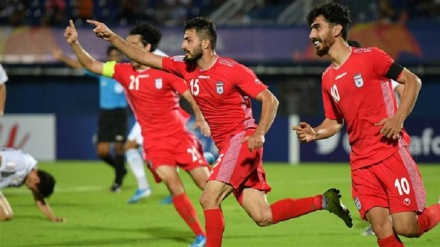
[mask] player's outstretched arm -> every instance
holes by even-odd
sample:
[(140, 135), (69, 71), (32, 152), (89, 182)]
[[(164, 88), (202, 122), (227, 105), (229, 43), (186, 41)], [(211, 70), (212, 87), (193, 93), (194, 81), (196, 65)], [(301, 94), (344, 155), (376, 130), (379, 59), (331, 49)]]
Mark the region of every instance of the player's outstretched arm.
[(334, 135), (339, 132), (343, 125), (343, 119), (338, 120), (334, 120), (326, 118), (318, 127), (312, 128), (308, 123), (304, 122), (300, 122), (298, 126), (293, 126), (292, 129), (295, 130), (298, 138), (302, 142), (310, 142), (314, 140), (326, 139)]
[(55, 216), (55, 215), (49, 205), (40, 194), (41, 193), (32, 190), (33, 195), (37, 206), (40, 210), (47, 218), (53, 222), (65, 222), (66, 220), (66, 219), (59, 217)]
[(87, 20), (88, 23), (95, 25), (95, 28), (92, 30), (95, 32), (96, 36), (108, 41), (117, 48), (130, 59), (138, 63), (142, 64), (146, 66), (151, 67), (158, 69), (162, 69), (162, 62), (163, 56), (156, 55), (147, 51), (144, 49), (136, 45), (134, 45), (121, 38), (120, 36), (116, 34), (111, 30), (103, 23), (97, 21), (91, 20)]
[(60, 48), (54, 48), (53, 50), (52, 48), (52, 53), (54, 57), (54, 58), (68, 66), (72, 68), (79, 69), (83, 68), (79, 61), (66, 56)]
[(182, 95), (190, 104), (195, 115), (195, 123), (194, 128), (200, 128), (201, 134), (205, 136), (210, 136), (210, 129), (199, 107), (196, 103), (190, 92), (190, 90), (186, 90)]
[(103, 71), (103, 63), (95, 60), (89, 53), (84, 50), (78, 40), (78, 34), (74, 24), (72, 20), (69, 20), (69, 25), (66, 29), (64, 33), (65, 38), (71, 47), (79, 61), (82, 66), (88, 70), (96, 74), (102, 75)]

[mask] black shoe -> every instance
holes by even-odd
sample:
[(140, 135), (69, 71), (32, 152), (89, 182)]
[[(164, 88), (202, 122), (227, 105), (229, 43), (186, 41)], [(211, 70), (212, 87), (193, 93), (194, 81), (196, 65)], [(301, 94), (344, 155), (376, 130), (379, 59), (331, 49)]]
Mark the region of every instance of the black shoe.
[(342, 203), (340, 199), (341, 195), (340, 196), (340, 191), (337, 189), (333, 188), (326, 191), (323, 195), (323, 196), (327, 203), (326, 207), (325, 207), (329, 212), (334, 214), (343, 220), (347, 227), (351, 228), (353, 225), (352, 219), (349, 211)]
[(111, 192), (116, 193), (120, 193), (121, 189), (121, 185), (117, 183), (114, 183), (111, 187), (111, 189), (110, 187)]

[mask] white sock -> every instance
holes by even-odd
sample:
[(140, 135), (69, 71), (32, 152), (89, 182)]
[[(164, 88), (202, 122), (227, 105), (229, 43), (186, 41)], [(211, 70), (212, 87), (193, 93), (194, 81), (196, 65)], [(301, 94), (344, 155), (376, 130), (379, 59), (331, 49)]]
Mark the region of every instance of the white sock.
[(140, 189), (148, 189), (149, 187), (144, 168), (144, 162), (141, 156), (141, 155), (137, 149), (131, 149), (127, 151), (126, 150), (125, 156), (126, 154), (126, 159), (137, 181), (139, 190)]

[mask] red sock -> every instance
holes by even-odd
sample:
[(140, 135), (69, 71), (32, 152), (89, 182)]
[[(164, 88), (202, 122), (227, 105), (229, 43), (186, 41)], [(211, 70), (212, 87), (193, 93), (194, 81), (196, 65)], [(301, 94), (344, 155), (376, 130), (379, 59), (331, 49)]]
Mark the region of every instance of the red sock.
[(206, 245), (206, 247), (220, 247), (222, 244), (222, 238), (225, 227), (225, 224), (222, 211), (221, 209), (211, 209), (207, 210), (204, 210), (205, 221), (206, 233), (207, 240)]
[(404, 247), (404, 245), (394, 234), (386, 238), (382, 239), (378, 239), (377, 241), (380, 247)]
[(425, 209), (418, 217), (419, 232), (420, 236), (425, 232), (426, 232), (430, 230), (436, 226), (440, 221), (440, 204), (436, 204), (431, 206)]
[(271, 205), (272, 216), (273, 218), (272, 223), (275, 224), (279, 222), (304, 215), (314, 211), (322, 209), (322, 195), (316, 195), (318, 196), (296, 199), (291, 198), (289, 199), (283, 199), (276, 202)]
[(200, 223), (198, 219), (196, 211), (192, 203), (185, 193), (182, 193), (172, 198), (174, 206), (179, 214), (184, 220), (186, 223), (196, 235), (205, 235)]

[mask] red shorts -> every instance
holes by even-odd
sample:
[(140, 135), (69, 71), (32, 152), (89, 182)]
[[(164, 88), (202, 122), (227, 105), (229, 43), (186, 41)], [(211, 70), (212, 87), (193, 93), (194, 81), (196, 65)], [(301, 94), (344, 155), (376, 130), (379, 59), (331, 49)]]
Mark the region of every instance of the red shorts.
[(242, 199), (242, 193), (245, 188), (252, 188), (263, 191), (268, 192), (272, 189), (268, 184), (267, 185), (265, 172), (263, 168), (262, 162), (263, 148), (258, 149), (251, 152), (248, 149), (248, 142), (242, 142), (245, 136), (253, 135), (254, 130), (247, 130), (239, 133), (233, 136), (225, 146), (220, 150), (218, 159), (208, 180), (215, 180), (223, 182), (230, 185), (234, 188), (234, 195), (240, 203)]
[(200, 167), (207, 166), (210, 170), (210, 167), (203, 154), (203, 147), (199, 140), (192, 134), (188, 132), (185, 132), (180, 135), (170, 136), (155, 140), (149, 140), (144, 143), (144, 150), (149, 162), (149, 167), (153, 174), (157, 183), (161, 181), (155, 172), (157, 168), (163, 165), (174, 166), (179, 167), (187, 171)]
[(384, 160), (373, 165), (352, 171), (352, 195), (354, 202), (360, 213), (362, 219), (365, 219), (365, 215), (372, 207), (381, 207), (388, 208), (391, 214), (402, 212), (423, 212), (426, 202), (426, 193), (422, 179), (418, 168), (407, 147), (403, 147), (392, 155)]

